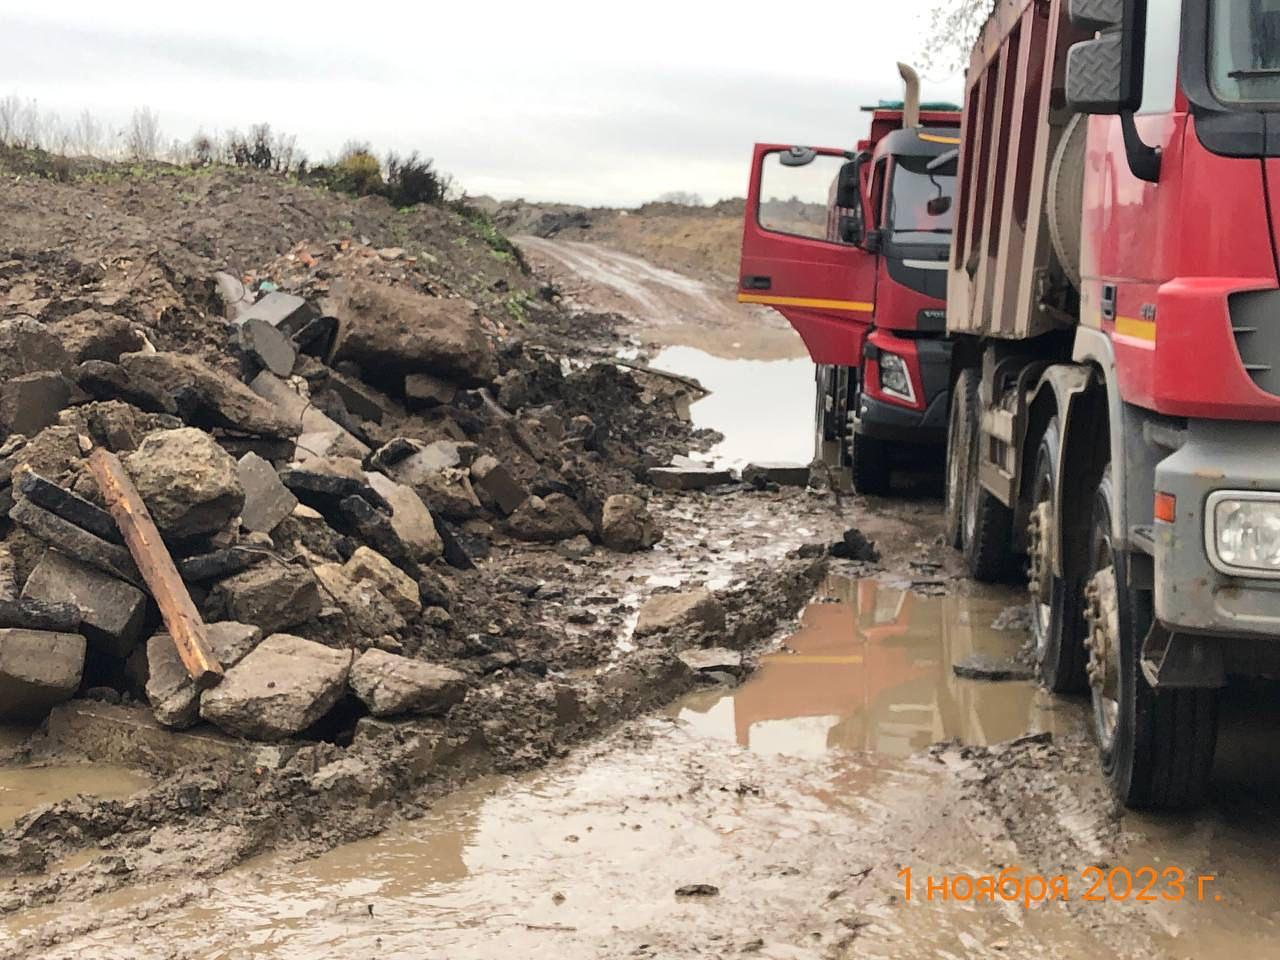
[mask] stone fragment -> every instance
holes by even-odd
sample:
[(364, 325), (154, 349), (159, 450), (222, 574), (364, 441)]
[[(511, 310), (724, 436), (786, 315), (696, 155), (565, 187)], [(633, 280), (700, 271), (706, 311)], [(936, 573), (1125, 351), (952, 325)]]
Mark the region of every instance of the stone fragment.
[(466, 690), (464, 674), (448, 668), (373, 649), (365, 652), (355, 661), (350, 674), (350, 687), (376, 718), (408, 714), (437, 715), (445, 713), (464, 698)]
[(0, 540), (0, 603), (11, 602), (17, 600), (17, 584), (16, 563), (11, 548), (5, 543)]
[(61, 372), (36, 372), (13, 377), (0, 381), (0, 433), (10, 433), (33, 436), (45, 428), (58, 422), (58, 415), (70, 402), (71, 384)]
[(284, 486), (301, 502), (319, 511), (327, 517), (332, 517), (339, 512), (342, 501), (352, 497), (359, 497), (390, 514), (392, 508), (370, 485), (363, 470), (355, 462), (349, 473), (332, 460), (314, 459), (304, 467), (291, 467), (280, 472), (279, 478)]
[(264, 640), (237, 665), (228, 670), (222, 682), (201, 696), (200, 716), (230, 734), (257, 740), (280, 740), (302, 732), (322, 718), (340, 699), (346, 687), (352, 659), (351, 651), (334, 649), (294, 636), (276, 633)]
[(298, 501), (294, 494), (287, 489), (272, 464), (255, 453), (249, 452), (240, 458), (237, 465), (237, 475), (246, 496), (241, 513), (241, 525), (248, 530), (268, 533), (291, 514)]
[(23, 598), (49, 604), (73, 604), (79, 612), (83, 632), (98, 650), (122, 659), (127, 657), (140, 640), (147, 606), (146, 596), (137, 588), (54, 550), (48, 550), (32, 572), (23, 590)]
[(725, 673), (735, 676), (740, 675), (742, 668), (742, 655), (737, 651), (721, 647), (697, 648), (683, 651), (676, 655), (693, 673)]
[(376, 509), (360, 496), (346, 498), (340, 505), (341, 516), (338, 526), (366, 544), (372, 547), (415, 579), (419, 572), (419, 566), (410, 549), (401, 539), (393, 525), (389, 514)]
[(395, 382), (398, 387), (400, 378), (409, 373), (427, 373), (469, 386), (479, 386), (491, 381), (497, 373), (496, 358), (481, 325), (481, 316), (475, 304), (467, 300), (429, 297), (411, 290), (358, 280), (347, 282), (340, 291), (335, 289), (339, 330), (332, 359), (357, 363), (368, 378), (376, 382)]
[(774, 462), (750, 463), (742, 470), (742, 481), (759, 487), (770, 482), (783, 486), (805, 487), (809, 484), (810, 466), (805, 464)]
[(280, 291), (272, 291), (248, 307), (240, 316), (241, 323), (252, 321), (264, 322), (291, 335), (302, 329), (318, 315), (317, 310), (305, 298)]
[(393, 604), (378, 589), (376, 584), (356, 581), (350, 575), (345, 565), (336, 563), (326, 563), (314, 566), (313, 571), (325, 599), (335, 605), (341, 612), (343, 629), (353, 636), (372, 639), (401, 633), (408, 624)]
[(527, 490), (515, 479), (509, 470), (491, 455), (483, 455), (477, 459), (471, 468), (471, 477), (474, 487), (484, 501), (504, 516), (509, 516), (522, 505), (529, 495)]
[(45, 325), (30, 317), (19, 316), (0, 320), (0, 381), (4, 381), (30, 373), (45, 371), (68, 372), (71, 366), (70, 358), (57, 336)]
[(965, 679), (998, 682), (1031, 680), (1035, 674), (1034, 669), (1029, 665), (1010, 658), (981, 653), (974, 653), (952, 664), (955, 676)]
[(404, 378), (404, 394), (409, 408), (429, 408), (451, 404), (457, 393), (457, 386), (446, 380), (424, 373), (411, 373)]
[(693, 630), (701, 634), (712, 634), (722, 632), (725, 626), (725, 610), (713, 593), (704, 587), (685, 592), (654, 594), (640, 608), (635, 634), (638, 637), (679, 630)]
[(443, 543), (430, 511), (416, 492), (407, 485), (401, 484), (378, 472), (365, 473), (368, 484), (391, 508), (390, 523), (396, 535), (403, 543), (408, 554), (414, 561), (424, 563), (443, 555)]
[(86, 649), (85, 639), (77, 634), (48, 632), (23, 629), (0, 629), (0, 721), (28, 723), (39, 721), (56, 705), (69, 699), (79, 687), (83, 671)]
[(573, 500), (561, 493), (553, 493), (544, 498), (531, 495), (509, 518), (508, 525), (512, 534), (519, 539), (535, 542), (554, 542), (564, 540), (593, 531), (592, 525)]
[[(158, 633), (149, 638), (146, 647), (148, 674), (145, 690), (147, 698), (159, 722), (168, 727), (181, 729), (192, 726), (198, 721), (200, 694), (180, 658), (171, 636), (166, 633)], [(206, 625), (209, 648), (224, 670), (232, 668), (252, 651), (262, 638), (262, 632), (254, 626), (230, 622)]]
[(226, 428), (249, 434), (278, 438), (295, 437), (300, 433), (298, 423), (238, 380), (211, 367), (195, 356), (171, 353), (131, 353), (121, 357), (120, 365), (128, 377), (129, 388), (147, 396), (162, 409), (172, 413), (174, 407), (186, 423), (203, 428)]
[(253, 295), (247, 291), (243, 282), (237, 277), (224, 271), (218, 271), (213, 274), (213, 278), (217, 292), (224, 305), (224, 317), (229, 320), (238, 321), (244, 316), (253, 304)]
[(68, 352), (73, 363), (78, 364), (93, 360), (117, 363), (122, 355), (147, 349), (148, 343), (144, 334), (128, 318), (91, 309), (87, 309), (68, 316), (52, 324), (51, 328)]
[(43, 509), (50, 511), (108, 542), (123, 545), (123, 536), (111, 515), (88, 500), (44, 478), (33, 470), (23, 469), (15, 477), (16, 487), (24, 497)]
[(65, 555), (75, 557), (88, 565), (138, 586), (143, 581), (127, 548), (106, 541), (50, 512), (38, 507), (29, 500), (18, 500), (9, 513), (10, 518), (40, 541), (57, 548)]
[(279, 377), (289, 377), (292, 373), (297, 360), (297, 350), (287, 334), (264, 320), (250, 317), (242, 321), (238, 327), (237, 340), (242, 351), (252, 359), (257, 368), (264, 368)]
[(380, 425), (388, 414), (386, 408), (375, 392), (357, 380), (333, 370), (329, 370), (324, 384), (340, 398), (350, 413), (357, 417)]
[(28, 598), (18, 597), (14, 598), (0, 598), (0, 628), (22, 628), (44, 631), (73, 633), (80, 631), (81, 617), (79, 610), (73, 603), (48, 603)]
[(323, 604), (314, 576), (306, 569), (269, 560), (216, 584), (205, 604), (206, 617), (210, 620), (231, 620), (256, 626), (268, 633), (299, 625), (318, 615)]
[(649, 482), (658, 489), (669, 491), (690, 491), (701, 490), (714, 486), (733, 483), (731, 471), (702, 466), (669, 466), (651, 468), (648, 472)]
[(220, 532), (241, 512), (246, 497), (238, 476), (236, 461), (217, 444), (209, 434), (193, 427), (154, 433), (145, 438), (138, 449), (124, 458), (124, 464), (158, 528), (166, 538), (183, 539)]
[(382, 555), (366, 546), (360, 546), (345, 563), (346, 573), (356, 582), (369, 583), (393, 605), (402, 617), (409, 618), (421, 611), (420, 591), (416, 582)]
[(285, 381), (265, 369), (250, 382), (252, 392), (270, 402), (281, 417), (291, 424), (292, 433), (297, 437), (295, 458), (300, 464), (316, 458), (331, 456), (353, 456), (360, 459), (369, 454), (369, 447), (329, 417)]
[(188, 583), (203, 583), (232, 576), (268, 559), (268, 554), (263, 550), (240, 545), (234, 545), (198, 555), (175, 560), (175, 564), (182, 579)]
[(831, 546), (830, 551), (831, 555), (838, 558), (866, 562), (877, 562), (881, 557), (874, 541), (869, 540), (858, 528), (851, 528), (843, 534), (842, 539)]
[(627, 494), (617, 494), (607, 498), (603, 506), (601, 522), (601, 542), (611, 549), (622, 552), (634, 552), (648, 549), (662, 539), (663, 533), (651, 516), (646, 502), (639, 497)]

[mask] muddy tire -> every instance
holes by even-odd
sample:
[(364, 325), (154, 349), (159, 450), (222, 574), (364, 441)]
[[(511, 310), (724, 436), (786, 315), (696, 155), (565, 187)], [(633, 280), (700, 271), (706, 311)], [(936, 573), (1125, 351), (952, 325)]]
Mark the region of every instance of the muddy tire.
[[(1037, 593), (1036, 584), (1032, 584), (1032, 627), (1038, 671), (1043, 684), (1054, 693), (1075, 693), (1088, 691), (1085, 661), (1082, 584), (1078, 575), (1061, 578), (1053, 575), (1049, 559), (1045, 557), (1046, 569), (1042, 575), (1047, 578), (1047, 598)], [(1046, 501), (1050, 506), (1049, 517), (1057, 516), (1056, 468), (1061, 444), (1059, 421), (1055, 415), (1047, 424), (1038, 446), (1032, 481), (1032, 507)]]
[(854, 489), (857, 493), (867, 495), (887, 495), (891, 488), (889, 447), (885, 441), (860, 435), (854, 433), (851, 442), (852, 464), (852, 480)]
[(969, 441), (974, 432), (972, 425), (972, 415), (976, 407), (977, 378), (976, 371), (968, 369), (961, 372), (952, 390), (950, 407), (946, 454), (944, 513), (944, 537), (953, 548), (963, 549), (965, 543), (964, 532), (965, 495), (969, 472)]
[[(1154, 618), (1151, 594), (1128, 586), (1125, 554), (1113, 551), (1111, 523), (1117, 496), (1108, 466), (1095, 493), (1089, 540), (1087, 574), (1089, 578), (1109, 567), (1114, 571), (1116, 622), (1119, 642), (1112, 662), (1116, 671), (1115, 699), (1105, 696), (1099, 685), (1092, 688), (1094, 730), (1100, 746), (1102, 771), (1114, 795), (1128, 808), (1185, 809), (1202, 803), (1208, 783), (1216, 744), (1218, 691), (1212, 689), (1152, 690), (1140, 667), (1141, 646)], [(1104, 711), (1114, 711), (1114, 720), (1108, 726)]]
[(834, 377), (834, 369), (829, 365), (815, 365), (815, 419), (814, 423), (815, 441), (814, 459), (832, 466), (838, 466), (838, 436), (835, 429), (835, 419), (834, 400), (832, 396), (832, 385)]
[(981, 582), (994, 583), (1008, 580), (1012, 572), (1012, 511), (982, 486), (979, 480), (980, 444), (980, 406), (975, 371), (965, 371), (974, 373), (975, 384), (967, 401), (968, 410), (967, 473), (964, 490), (963, 531), (964, 552), (971, 577)]

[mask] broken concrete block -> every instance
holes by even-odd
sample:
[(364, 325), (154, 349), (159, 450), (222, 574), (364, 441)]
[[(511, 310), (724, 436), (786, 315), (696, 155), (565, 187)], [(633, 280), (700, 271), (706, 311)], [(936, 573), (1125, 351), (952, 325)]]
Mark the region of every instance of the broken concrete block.
[(58, 414), (70, 402), (71, 384), (61, 372), (37, 372), (10, 378), (0, 382), (0, 432), (33, 436), (45, 428), (58, 422)]
[(286, 378), (291, 375), (297, 360), (297, 350), (288, 335), (276, 327), (261, 319), (250, 317), (241, 322), (238, 329), (237, 340), (242, 351), (253, 361), (257, 368), (265, 368), (277, 376)]
[(79, 632), (81, 627), (81, 617), (79, 609), (72, 603), (49, 603), (28, 598), (18, 597), (14, 598), (0, 598), (0, 628), (21, 628), (45, 631), (70, 633)]
[(236, 461), (219, 446), (209, 434), (193, 427), (154, 433), (145, 438), (138, 449), (124, 458), (124, 463), (159, 530), (166, 538), (183, 539), (214, 533), (225, 529), (233, 518), (239, 515), (244, 504), (245, 494), (239, 480)]
[(635, 633), (639, 637), (677, 630), (687, 630), (692, 629), (704, 634), (722, 633), (725, 626), (725, 611), (719, 600), (708, 589), (700, 588), (689, 592), (654, 594), (641, 607)]
[(175, 564), (182, 579), (188, 583), (202, 583), (227, 578), (266, 560), (269, 554), (260, 549), (255, 549), (249, 546), (237, 545), (194, 556), (176, 559)]
[(123, 536), (111, 515), (86, 499), (44, 478), (33, 470), (25, 469), (19, 472), (15, 479), (16, 486), (23, 496), (36, 505), (57, 515), (108, 542), (123, 545)]
[(344, 461), (330, 458), (317, 458), (308, 462), (305, 467), (292, 467), (279, 472), (279, 480), (300, 502), (317, 510), (327, 517), (333, 517), (339, 512), (343, 501), (352, 497), (358, 497), (388, 513), (392, 510), (366, 479), (366, 475), (357, 461), (351, 461), (349, 470)]
[(269, 633), (304, 623), (319, 614), (322, 604), (315, 578), (304, 568), (286, 565), (276, 560), (268, 561), (220, 582), (213, 588), (205, 605), (207, 620), (230, 620), (256, 626)]
[(349, 683), (352, 689), (375, 717), (386, 717), (406, 714), (441, 715), (464, 698), (466, 690), (464, 675), (449, 668), (400, 656), (375, 649), (364, 652), (352, 666)]
[(700, 466), (675, 466), (651, 468), (648, 472), (649, 482), (658, 489), (670, 491), (686, 491), (701, 490), (713, 486), (728, 484), (733, 482), (733, 476), (729, 470), (723, 470)]
[(295, 458), (301, 464), (312, 459), (333, 456), (351, 456), (361, 460), (370, 453), (369, 447), (321, 411), (285, 381), (265, 369), (250, 382), (251, 392), (270, 403), (281, 418), (289, 422), (293, 433), (297, 438)]
[(471, 468), (471, 479), (482, 500), (493, 505), (495, 510), (505, 516), (509, 516), (522, 505), (530, 494), (494, 456), (485, 455), (478, 458)]
[(80, 685), (86, 652), (85, 639), (77, 634), (48, 632), (20, 629), (0, 629), (0, 721), (29, 723), (39, 721), (55, 706), (70, 698)]
[(726, 673), (737, 677), (742, 671), (742, 656), (740, 652), (722, 647), (692, 649), (680, 652), (677, 656), (693, 673)]
[(221, 427), (253, 435), (281, 438), (298, 436), (299, 424), (238, 380), (209, 366), (195, 356), (170, 353), (133, 353), (121, 356), (120, 365), (127, 375), (130, 389), (148, 396), (158, 408), (171, 412), (174, 407), (185, 422), (201, 428)]
[(457, 386), (448, 381), (425, 373), (411, 373), (406, 376), (404, 382), (404, 392), (407, 404), (411, 409), (436, 407), (452, 403), (457, 393)]
[[(181, 729), (194, 725), (199, 719), (199, 692), (182, 662), (170, 634), (158, 633), (149, 638), (146, 647), (148, 674), (145, 693), (158, 721), (168, 727)], [(209, 648), (225, 671), (236, 665), (255, 648), (262, 638), (262, 632), (255, 626), (231, 622), (208, 624), (206, 628)]]
[(748, 464), (742, 471), (743, 482), (759, 486), (768, 483), (774, 483), (783, 486), (805, 487), (809, 484), (810, 466), (805, 464), (770, 462)]
[(73, 556), (88, 565), (138, 586), (143, 582), (130, 553), (126, 548), (103, 540), (56, 515), (37, 506), (29, 500), (18, 500), (9, 513), (10, 518), (40, 541), (57, 548), (66, 556)]
[(393, 603), (371, 582), (359, 582), (352, 578), (344, 564), (327, 563), (314, 566), (313, 571), (325, 599), (341, 609), (344, 629), (355, 636), (370, 638), (399, 634), (408, 625)]
[(12, 551), (7, 544), (0, 542), (0, 603), (11, 603), (17, 599), (16, 563)]
[(352, 661), (352, 652), (337, 650), (300, 638), (284, 634), (275, 634), (264, 640), (238, 664), (229, 669), (220, 685), (202, 694), (200, 716), (232, 735), (267, 741), (283, 739), (300, 733), (318, 721), (336, 704), (345, 691)]
[(535, 542), (554, 542), (569, 539), (577, 535), (590, 533), (594, 528), (573, 500), (561, 493), (552, 493), (545, 498), (531, 496), (509, 517), (508, 526), (513, 536), (523, 540)]
[(274, 291), (267, 294), (255, 303), (251, 304), (241, 315), (240, 320), (244, 323), (254, 320), (266, 323), (291, 335), (299, 331), (318, 315), (316, 309), (304, 298), (279, 291)]
[(663, 532), (650, 515), (647, 503), (638, 496), (619, 494), (608, 497), (603, 506), (601, 524), (601, 540), (606, 547), (621, 552), (634, 552), (651, 548), (654, 544), (662, 539)]
[(390, 602), (403, 617), (410, 618), (420, 612), (422, 606), (417, 582), (398, 568), (385, 557), (366, 546), (360, 546), (345, 563), (346, 574), (357, 583), (369, 583)]
[(339, 329), (332, 360), (351, 360), (376, 382), (396, 382), (407, 373), (424, 372), (459, 382), (464, 386), (479, 386), (491, 381), (497, 373), (496, 357), (481, 324), (481, 315), (474, 303), (463, 299), (430, 297), (408, 289), (355, 280), (334, 288)]
[(324, 384), (337, 395), (352, 415), (381, 425), (387, 414), (387, 410), (376, 393), (357, 380), (346, 376), (330, 369)]
[(443, 544), (430, 511), (416, 492), (406, 485), (398, 483), (381, 473), (371, 472), (364, 475), (370, 487), (391, 506), (391, 526), (413, 560), (424, 563), (443, 555)]
[(70, 358), (59, 339), (48, 327), (30, 317), (12, 317), (0, 320), (0, 381), (5, 381), (30, 373), (44, 371), (68, 372), (71, 366)]
[(147, 606), (146, 596), (137, 588), (56, 551), (48, 549), (29, 577), (23, 591), (23, 597), (46, 603), (71, 603), (78, 609), (82, 623), (82, 630), (97, 649), (122, 659), (128, 656), (140, 639)]
[(248, 530), (268, 533), (293, 512), (299, 501), (283, 484), (276, 469), (268, 461), (250, 451), (238, 460), (237, 472), (245, 497), (241, 515), (241, 525)]
[(54, 322), (50, 327), (69, 354), (72, 363), (77, 364), (93, 360), (117, 363), (121, 355), (147, 349), (147, 338), (133, 323), (123, 316), (87, 309)]

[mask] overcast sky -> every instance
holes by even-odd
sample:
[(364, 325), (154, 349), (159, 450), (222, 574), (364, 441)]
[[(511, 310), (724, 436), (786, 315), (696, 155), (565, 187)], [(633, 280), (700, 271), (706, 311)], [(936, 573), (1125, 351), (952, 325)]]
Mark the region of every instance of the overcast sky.
[[(901, 95), (894, 62), (917, 55), (932, 0), (736, 3), (654, 0), (628, 4), (555, 0), (536, 2), (289, 2), (225, 0), (215, 3), (64, 1), (0, 15), (0, 96), (15, 93), (72, 118), (86, 107), (106, 122), (121, 125), (136, 106), (156, 110), (167, 138), (186, 138), (200, 128), (213, 132), (264, 121), (293, 134), (312, 159), (323, 159), (351, 139), (370, 141), (378, 151), (417, 149), (453, 175), (470, 193), (594, 204), (634, 204), (675, 189), (697, 193), (709, 200), (744, 194), (749, 146), (758, 139), (846, 147), (865, 130), (864, 102)], [(959, 78), (925, 78), (925, 98), (958, 98)]]

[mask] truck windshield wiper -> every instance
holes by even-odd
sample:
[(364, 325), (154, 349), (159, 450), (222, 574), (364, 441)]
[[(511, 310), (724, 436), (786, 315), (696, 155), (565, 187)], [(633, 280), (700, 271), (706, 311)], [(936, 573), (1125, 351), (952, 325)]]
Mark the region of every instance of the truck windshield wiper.
[(1274, 77), (1280, 77), (1280, 67), (1275, 67), (1271, 68), (1253, 68), (1232, 70), (1228, 73), (1228, 77), (1232, 79), (1248, 79)]

